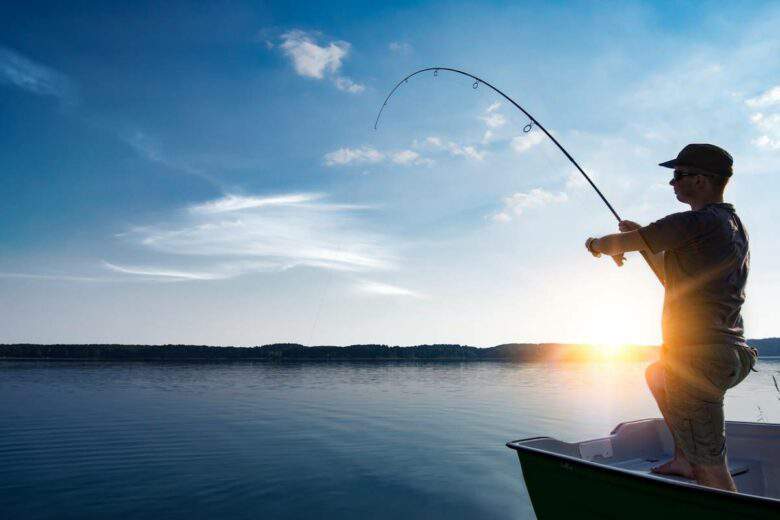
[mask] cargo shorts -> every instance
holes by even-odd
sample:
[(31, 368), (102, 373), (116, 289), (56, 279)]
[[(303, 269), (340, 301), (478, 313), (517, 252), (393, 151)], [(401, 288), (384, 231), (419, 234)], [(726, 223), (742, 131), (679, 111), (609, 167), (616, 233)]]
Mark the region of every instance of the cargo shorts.
[(726, 390), (735, 386), (748, 376), (756, 361), (758, 353), (750, 347), (727, 345), (698, 345), (694, 346), (663, 348), (661, 358), (665, 372), (666, 416), (668, 425), (677, 445), (693, 465), (718, 465), (725, 461), (726, 451), (723, 403)]

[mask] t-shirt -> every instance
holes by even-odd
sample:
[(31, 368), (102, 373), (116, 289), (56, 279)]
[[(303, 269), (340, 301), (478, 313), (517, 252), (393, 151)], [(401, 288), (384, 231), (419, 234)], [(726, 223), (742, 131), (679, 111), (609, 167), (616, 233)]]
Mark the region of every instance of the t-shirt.
[(674, 213), (638, 230), (653, 253), (664, 251), (665, 291), (662, 323), (664, 344), (668, 346), (714, 344), (746, 345), (741, 309), (745, 299), (745, 289), (749, 268), (749, 246), (747, 232), (730, 203), (712, 203), (698, 210)]

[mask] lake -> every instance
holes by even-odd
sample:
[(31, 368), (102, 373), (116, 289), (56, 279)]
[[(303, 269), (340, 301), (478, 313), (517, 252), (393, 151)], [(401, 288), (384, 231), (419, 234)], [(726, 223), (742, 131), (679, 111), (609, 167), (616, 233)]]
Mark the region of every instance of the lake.
[[(508, 440), (546, 434), (570, 441), (604, 436), (621, 421), (659, 416), (642, 376), (647, 362), (541, 363), (438, 362), (314, 363), (128, 363), (0, 361), (0, 509), (4, 518), (261, 518), (265, 519), (334, 518), (470, 518), (513, 519), (534, 517), (515, 453), (504, 446)], [(726, 395), (727, 420), (780, 422), (780, 396), (773, 385), (772, 374), (780, 378), (780, 360), (762, 360), (748, 379)]]

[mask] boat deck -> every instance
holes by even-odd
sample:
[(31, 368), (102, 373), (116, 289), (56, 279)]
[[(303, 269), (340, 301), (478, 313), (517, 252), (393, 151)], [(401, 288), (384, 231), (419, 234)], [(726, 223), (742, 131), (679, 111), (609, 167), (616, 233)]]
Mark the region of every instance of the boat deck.
[[(658, 475), (650, 471), (651, 467), (671, 458), (674, 450), (673, 439), (662, 419), (648, 419), (619, 424), (608, 437), (575, 443), (568, 443), (547, 437), (541, 437), (508, 443), (516, 449), (525, 447), (578, 459), (655, 479), (678, 482), (695, 485), (691, 480), (676, 476)], [(780, 424), (726, 422), (729, 467), (740, 494), (780, 499)]]

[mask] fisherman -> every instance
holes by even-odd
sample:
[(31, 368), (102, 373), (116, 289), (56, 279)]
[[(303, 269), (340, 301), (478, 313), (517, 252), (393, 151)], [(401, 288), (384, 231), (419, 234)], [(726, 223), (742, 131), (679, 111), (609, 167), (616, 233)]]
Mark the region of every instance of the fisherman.
[(594, 256), (609, 255), (621, 266), (626, 252), (643, 251), (665, 287), (662, 323), (663, 341), (660, 360), (650, 365), (646, 372), (647, 383), (674, 438), (675, 450), (673, 459), (652, 469), (654, 473), (684, 476), (706, 486), (733, 491), (737, 489), (727, 467), (723, 403), (725, 391), (741, 382), (754, 366), (757, 354), (745, 341), (741, 313), (749, 267), (749, 249), (747, 233), (733, 206), (723, 202), (724, 190), (733, 172), (733, 159), (727, 151), (710, 144), (689, 144), (672, 160), (659, 164), (674, 171), (671, 185), (678, 201), (690, 206), (691, 210), (672, 214), (644, 227), (632, 221), (620, 221), (618, 233), (586, 240), (586, 247)]

